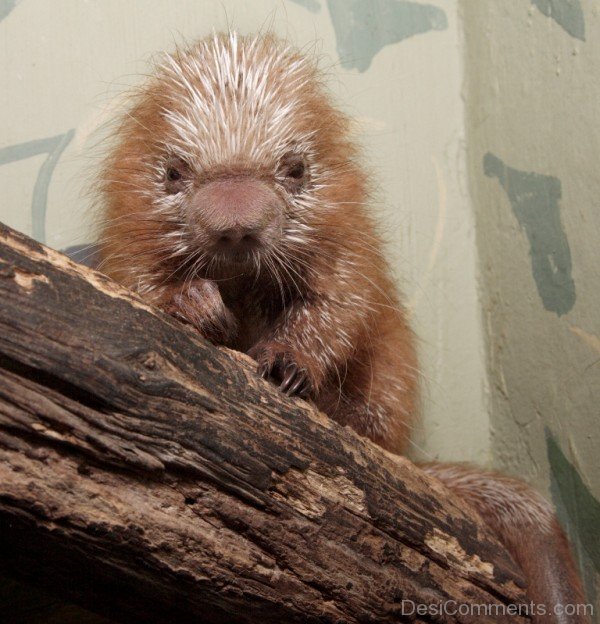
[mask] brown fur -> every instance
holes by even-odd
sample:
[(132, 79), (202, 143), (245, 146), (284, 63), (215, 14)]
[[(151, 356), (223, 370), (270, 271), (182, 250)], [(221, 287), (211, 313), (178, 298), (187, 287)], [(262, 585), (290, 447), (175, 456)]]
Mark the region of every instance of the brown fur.
[[(175, 71), (160, 69), (139, 92), (133, 106), (116, 131), (116, 145), (107, 158), (101, 179), (106, 221), (101, 238), (104, 270), (154, 303), (190, 323), (211, 340), (248, 353), (257, 360), (259, 372), (279, 384), (285, 391), (309, 397), (328, 415), (394, 453), (405, 452), (416, 409), (417, 385), (415, 343), (383, 257), (382, 245), (368, 212), (367, 178), (356, 160), (356, 150), (349, 137), (349, 121), (331, 105), (315, 67), (271, 37), (254, 40), (219, 36), (212, 43), (204, 41), (174, 56)], [(581, 588), (563, 534), (548, 510), (525, 484), (495, 475), (437, 464), (425, 468), (476, 507), (528, 575), (532, 600), (582, 600)], [(246, 231), (260, 237), (260, 253), (275, 249), (285, 258), (277, 267), (226, 262), (192, 264), (191, 249), (215, 246), (232, 232), (237, 236)], [(243, 87), (254, 67), (273, 57), (266, 79), (278, 106), (291, 106), (283, 121), (261, 100), (269, 124), (258, 117), (245, 126), (228, 107), (227, 92), (250, 110), (252, 102)], [(196, 133), (178, 134), (163, 112), (170, 111), (194, 125), (189, 109), (193, 105), (188, 82), (199, 98), (224, 97), (220, 105), (233, 117), (224, 121), (215, 143), (199, 122)], [(279, 126), (283, 136), (306, 137), (308, 172), (302, 180), (276, 178), (282, 159), (277, 146), (257, 156), (252, 151), (277, 134)], [(177, 209), (164, 208), (173, 198), (163, 189), (165, 183), (156, 174), (157, 163), (169, 162), (171, 148), (177, 152), (178, 171), (190, 176)], [(222, 48), (232, 54), (252, 56), (241, 69), (214, 84), (195, 71), (219, 61), (210, 54)], [(301, 244), (285, 244), (284, 229), (297, 222), (309, 232)], [(247, 189), (254, 203), (251, 216), (241, 214), (235, 192)], [(308, 209), (302, 209), (289, 184), (302, 185)], [(223, 132), (237, 132), (242, 139), (227, 152)], [(516, 501), (531, 511), (530, 515), (503, 513)], [(530, 545), (544, 549), (544, 557), (531, 552)], [(187, 251), (177, 250), (176, 241), (185, 241)], [(209, 127), (215, 124), (216, 114), (204, 120)], [(522, 547), (522, 534), (528, 535), (528, 546)], [(584, 621), (543, 619), (544, 622)], [(182, 152), (188, 161), (181, 165)]]

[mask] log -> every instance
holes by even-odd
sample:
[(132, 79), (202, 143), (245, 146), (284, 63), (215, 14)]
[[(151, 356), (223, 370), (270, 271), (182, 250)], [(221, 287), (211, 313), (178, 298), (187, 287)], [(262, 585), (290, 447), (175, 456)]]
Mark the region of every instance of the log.
[[(392, 455), (334, 422), (305, 401), (288, 398), (254, 373), (254, 364), (247, 356), (213, 346), (192, 331), (105, 277), (4, 226), (0, 228), (0, 555), (4, 571), (120, 622), (290, 623), (427, 622), (524, 622), (528, 619), (503, 613), (503, 607), (525, 603), (523, 579), (513, 562), (471, 509), (405, 459)], [(490, 605), (488, 614), (415, 613), (417, 604), (430, 610), (446, 600), (459, 605)]]

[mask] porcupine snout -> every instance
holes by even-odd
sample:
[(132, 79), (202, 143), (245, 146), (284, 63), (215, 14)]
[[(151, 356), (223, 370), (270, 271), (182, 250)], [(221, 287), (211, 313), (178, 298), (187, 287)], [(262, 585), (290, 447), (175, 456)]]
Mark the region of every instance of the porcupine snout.
[(218, 178), (203, 185), (196, 193), (192, 201), (193, 216), (192, 227), (199, 229), (207, 240), (210, 250), (233, 261), (242, 261), (254, 251), (259, 251), (271, 242), (280, 228), (282, 211), (281, 200), (273, 189), (265, 182), (249, 175), (234, 176)]

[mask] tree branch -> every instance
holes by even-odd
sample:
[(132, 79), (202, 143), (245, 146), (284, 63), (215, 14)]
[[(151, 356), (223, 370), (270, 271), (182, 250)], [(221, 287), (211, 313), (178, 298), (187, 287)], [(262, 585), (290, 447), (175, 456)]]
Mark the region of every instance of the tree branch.
[[(523, 581), (507, 554), (487, 532), (475, 514), (407, 460), (393, 456), (337, 424), (300, 399), (289, 399), (254, 374), (254, 365), (246, 356), (210, 345), (193, 332), (104, 277), (5, 227), (0, 230), (0, 554), (10, 572), (116, 619), (131, 622), (402, 622), (411, 601), (427, 605), (449, 600), (496, 605), (524, 602)], [(523, 622), (523, 618), (447, 615), (414, 615), (415, 622)]]

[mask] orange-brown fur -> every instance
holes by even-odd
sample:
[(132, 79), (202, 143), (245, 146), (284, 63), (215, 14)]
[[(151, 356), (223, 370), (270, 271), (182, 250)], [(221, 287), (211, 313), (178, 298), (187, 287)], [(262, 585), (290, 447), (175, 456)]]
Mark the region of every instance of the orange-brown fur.
[[(348, 120), (331, 105), (313, 65), (272, 38), (238, 39), (225, 35), (174, 55), (175, 75), (160, 69), (140, 91), (116, 132), (117, 143), (107, 158), (101, 177), (106, 223), (102, 230), (101, 245), (104, 272), (139, 292), (151, 302), (191, 323), (210, 340), (252, 354), (260, 372), (288, 389), (309, 397), (327, 414), (390, 451), (404, 453), (416, 410), (417, 382), (414, 341), (383, 256), (382, 245), (368, 211), (367, 180), (349, 136)], [(290, 98), (287, 137), (307, 137), (309, 176), (302, 182), (308, 209), (302, 213), (276, 177), (279, 165), (268, 150), (256, 158), (250, 151), (278, 132), (260, 127), (260, 117), (247, 127), (237, 117), (231, 128), (242, 138), (221, 156), (219, 138), (205, 137), (194, 147), (194, 135), (178, 136), (164, 113), (168, 109), (187, 120), (185, 108), (193, 104), (187, 84), (177, 78), (182, 71), (200, 99), (213, 97), (214, 85), (192, 70), (179, 70), (196, 54), (205, 63), (210, 44), (217, 50), (251, 51), (256, 65), (273, 53), (275, 60), (269, 67), (268, 85), (285, 106)], [(196, 240), (212, 242), (201, 210), (207, 184), (230, 210), (229, 186), (248, 184), (248, 179), (271, 210), (276, 206), (283, 225), (297, 218), (310, 233), (302, 244), (284, 246), (284, 235), (261, 233), (265, 247), (279, 247), (286, 264), (275, 268), (255, 265), (241, 269), (226, 262), (191, 267), (184, 253), (174, 253), (174, 224), (153, 203), (153, 194), (164, 192), (150, 173), (171, 143), (189, 154), (187, 197), (179, 207), (200, 231)], [(473, 505), (501, 539), (529, 577), (531, 600), (582, 599), (581, 588), (563, 535), (552, 515), (523, 483), (463, 468), (433, 464), (424, 468)], [(241, 71), (217, 83), (249, 107), (244, 84), (253, 68), (247, 62)], [(553, 574), (535, 564), (531, 551), (520, 547), (523, 530), (538, 545), (549, 548), (543, 564), (553, 566)], [(525, 517), (500, 513), (518, 499), (532, 513)], [(288, 96), (285, 80), (301, 80), (302, 88)], [(298, 71), (289, 76), (288, 68), (298, 66)], [(481, 496), (484, 489), (496, 496)], [(201, 150), (210, 142), (212, 151)], [(288, 373), (293, 380), (285, 386)]]

